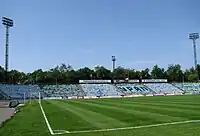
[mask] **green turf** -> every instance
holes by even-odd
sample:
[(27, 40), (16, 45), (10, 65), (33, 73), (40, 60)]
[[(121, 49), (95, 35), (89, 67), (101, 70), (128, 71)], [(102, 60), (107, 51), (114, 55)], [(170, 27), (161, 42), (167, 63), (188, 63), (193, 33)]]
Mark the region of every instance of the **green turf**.
[[(200, 96), (196, 95), (192, 95), (190, 96), (167, 96), (131, 98), (111, 99), (89, 99), (81, 100), (83, 99), (75, 100), (54, 100), (42, 101), (42, 105), (43, 107), (49, 122), (53, 130), (60, 130), (75, 131), (103, 129), (138, 126), (164, 123), (191, 120), (200, 120)], [(50, 135), (49, 131), (47, 127), (38, 103), (36, 102), (26, 106), (9, 121), (0, 129), (0, 136), (46, 136)], [(197, 123), (180, 124), (147, 128), (142, 128), (127, 130), (122, 130), (106, 132), (81, 133), (73, 134), (63, 134), (63, 136), (123, 136), (121, 135), (130, 136), (195, 136), (199, 136), (200, 132), (200, 122), (195, 122)]]

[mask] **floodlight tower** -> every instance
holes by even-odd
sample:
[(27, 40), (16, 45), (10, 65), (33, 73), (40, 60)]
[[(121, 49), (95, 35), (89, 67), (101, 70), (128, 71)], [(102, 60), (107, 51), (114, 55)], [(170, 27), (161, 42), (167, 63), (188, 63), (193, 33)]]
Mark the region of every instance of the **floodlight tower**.
[(195, 69), (197, 76), (198, 81), (199, 79), (197, 67), (197, 61), (196, 48), (196, 41), (199, 37), (199, 33), (193, 33), (189, 34), (189, 40), (190, 38), (193, 42), (194, 54), (194, 61)]
[(9, 19), (10, 18), (3, 17), (2, 19), (2, 23), (6, 28), (6, 38), (5, 53), (5, 82), (8, 82), (8, 75), (7, 77), (8, 71), (8, 48), (9, 34), (9, 28), (12, 27), (13, 27), (13, 20)]
[(114, 56), (112, 56), (112, 61), (113, 67), (112, 65), (113, 71), (114, 73), (115, 67), (116, 57)]

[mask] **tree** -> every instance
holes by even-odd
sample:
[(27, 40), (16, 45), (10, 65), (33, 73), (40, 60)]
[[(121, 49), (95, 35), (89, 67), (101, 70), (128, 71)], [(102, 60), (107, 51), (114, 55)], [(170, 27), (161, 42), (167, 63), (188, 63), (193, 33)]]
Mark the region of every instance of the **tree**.
[(73, 70), (72, 66), (68, 64), (66, 67), (66, 64), (63, 63), (59, 66), (57, 66), (60, 72), (62, 73), (67, 72)]
[(95, 69), (94, 73), (95, 71), (95, 75), (96, 79), (111, 79), (111, 71), (102, 66), (96, 66)]
[(188, 81), (191, 82), (196, 82), (197, 80), (197, 74), (195, 73), (190, 73), (188, 77)]
[(125, 69), (125, 71), (126, 75), (125, 73), (126, 77), (128, 77), (130, 79), (139, 79), (140, 75), (140, 72), (138, 71), (133, 70), (135, 69)]
[(92, 79), (92, 75), (94, 75), (94, 71), (90, 69), (87, 67), (83, 68), (82, 68), (78, 70), (77, 71), (78, 78), (81, 80), (87, 80)]
[(25, 76), (24, 78), (25, 74), (22, 72), (20, 72), (16, 70), (12, 70), (8, 72), (8, 77), (10, 85), (11, 84), (17, 84), (25, 82), (24, 81)]
[(158, 65), (155, 65), (152, 70), (151, 73), (151, 77), (154, 79), (162, 79), (166, 78), (166, 76), (164, 68), (159, 68)]
[(197, 65), (197, 69), (198, 77), (197, 77), (199, 81), (200, 73), (200, 65), (198, 64)]
[(183, 71), (181, 70), (181, 66), (178, 64), (174, 65), (169, 65), (169, 66), (166, 72), (167, 74), (167, 78), (169, 82), (175, 81), (176, 82), (181, 82), (183, 78), (184, 74), (183, 76)]
[[(131, 69), (124, 68), (119, 66), (112, 72), (108, 69), (102, 66), (96, 66), (93, 70), (87, 67), (81, 68), (77, 70), (74, 70), (71, 65), (65, 65), (63, 62), (62, 64), (50, 69), (46, 71), (44, 71), (41, 69), (36, 70), (31, 73), (26, 74), (22, 72), (20, 72), (16, 70), (12, 70), (8, 72), (9, 83), (12, 84), (19, 84), (17, 83), (24, 84), (54, 84), (56, 83), (61, 84), (78, 83), (79, 80), (101, 79), (112, 79), (113, 76), (115, 80), (116, 79), (121, 79), (123, 80), (127, 78), (132, 79), (141, 79), (139, 78), (148, 79), (152, 78), (155, 79), (163, 79), (167, 78), (169, 82), (183, 82), (181, 81), (190, 82), (195, 82), (197, 81), (196, 72), (194, 68), (187, 69), (184, 71), (181, 70), (181, 66), (178, 64), (173, 65), (169, 65), (166, 71), (165, 72), (164, 68), (159, 68), (157, 64), (153, 68), (151, 72), (150, 72), (148, 68), (145, 69), (140, 71), (139, 70)], [(4, 76), (5, 72), (4, 68), (0, 66), (0, 82), (4, 82), (5, 78)], [(197, 70), (200, 78), (200, 65), (197, 65)]]
[[(193, 67), (191, 68), (190, 69), (185, 71), (184, 75), (184, 79), (189, 82), (197, 82), (197, 75), (195, 69)], [(198, 66), (197, 69), (198, 71)]]
[(5, 72), (4, 68), (0, 66), (0, 82), (4, 82), (5, 78)]
[(28, 81), (26, 81), (30, 84), (34, 84), (38, 83), (38, 79), (40, 78), (39, 75), (40, 72), (41, 74), (42, 70), (43, 69), (40, 69), (36, 70), (34, 72), (30, 73), (27, 74), (28, 78)]
[(128, 72), (127, 71), (125, 68), (121, 67), (118, 67), (113, 71), (113, 75), (114, 79), (124, 79), (128, 76), (126, 76)]
[(147, 68), (146, 69), (141, 71), (141, 74), (140, 74), (143, 79), (150, 79), (151, 75), (149, 73), (150, 70)]

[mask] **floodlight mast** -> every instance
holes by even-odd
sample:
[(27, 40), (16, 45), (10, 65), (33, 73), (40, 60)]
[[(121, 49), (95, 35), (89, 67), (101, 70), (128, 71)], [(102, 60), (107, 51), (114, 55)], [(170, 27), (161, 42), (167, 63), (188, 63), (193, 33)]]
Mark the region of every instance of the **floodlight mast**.
[(199, 33), (192, 33), (190, 34), (189, 35), (189, 40), (190, 38), (193, 42), (194, 54), (194, 61), (195, 69), (197, 78), (197, 82), (199, 79), (197, 67), (197, 60), (196, 47), (196, 41), (199, 37)]
[(5, 53), (5, 83), (9, 82), (8, 81), (8, 59), (9, 51), (8, 53), (9, 49), (8, 46), (9, 48), (9, 28), (12, 27), (13, 27), (13, 20), (9, 19), (10, 18), (3, 17), (2, 20), (2, 24), (5, 26), (6, 30), (6, 38)]
[(113, 64), (112, 62), (113, 65), (112, 66), (113, 70), (112, 70), (114, 73), (115, 67), (116, 57), (114, 56), (112, 56), (112, 60)]

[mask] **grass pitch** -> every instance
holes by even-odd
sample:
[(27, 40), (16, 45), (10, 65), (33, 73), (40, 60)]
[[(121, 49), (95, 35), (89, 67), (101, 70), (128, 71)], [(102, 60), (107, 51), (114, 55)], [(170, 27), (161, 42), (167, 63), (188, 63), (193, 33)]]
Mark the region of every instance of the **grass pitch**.
[[(200, 132), (200, 96), (196, 95), (189, 96), (167, 96), (131, 98), (107, 99), (61, 100), (43, 100), (41, 103), (50, 126), (55, 134), (59, 132), (71, 132), (60, 135), (67, 136), (141, 136), (199, 136)], [(1, 128), (0, 129), (0, 135), (5, 136), (51, 136), (38, 102), (35, 102), (27, 105)], [(186, 121), (196, 120), (198, 121), (187, 122)]]

